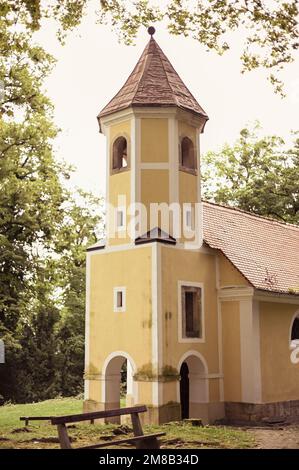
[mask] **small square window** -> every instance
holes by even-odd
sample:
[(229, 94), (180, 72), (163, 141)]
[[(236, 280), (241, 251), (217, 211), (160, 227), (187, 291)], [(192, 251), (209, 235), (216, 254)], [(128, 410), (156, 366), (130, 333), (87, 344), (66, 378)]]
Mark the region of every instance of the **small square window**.
[(114, 290), (114, 312), (124, 312), (126, 309), (126, 288), (124, 287), (115, 287)]
[(122, 291), (118, 291), (117, 294), (117, 308), (122, 308), (123, 306), (123, 293)]

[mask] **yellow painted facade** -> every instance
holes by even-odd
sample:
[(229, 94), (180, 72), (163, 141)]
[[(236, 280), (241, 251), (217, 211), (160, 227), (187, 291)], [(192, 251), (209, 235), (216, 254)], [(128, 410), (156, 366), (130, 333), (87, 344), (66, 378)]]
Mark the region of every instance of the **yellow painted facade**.
[[(192, 113), (172, 108), (151, 107), (144, 109), (129, 109), (101, 119), (101, 127), (107, 138), (107, 201), (114, 209), (107, 212), (107, 238), (104, 246), (97, 245), (88, 249), (87, 260), (85, 387), (84, 410), (102, 410), (120, 406), (120, 383), (123, 364), (127, 364), (127, 380), (126, 401), (127, 405), (146, 404), (149, 410), (146, 418), (147, 422), (158, 423), (179, 419), (183, 416), (198, 417), (208, 424), (225, 417), (226, 409), (236, 407), (299, 400), (299, 365), (290, 362), (290, 330), (295, 313), (299, 311), (299, 300), (287, 295), (282, 299), (274, 294), (258, 292), (222, 253), (202, 245), (186, 247), (184, 232), (175, 240), (138, 239), (134, 231), (132, 236), (127, 231), (130, 215), (126, 214), (125, 230), (115, 232), (116, 210), (141, 202), (150, 216), (150, 204), (201, 203), (199, 138), (204, 123)], [(188, 297), (183, 298), (184, 289), (200, 291), (200, 327), (194, 336), (182, 335), (187, 321), (187, 312), (183, 313)], [(128, 167), (115, 172), (112, 167), (113, 145), (118, 136), (127, 140)], [(193, 172), (180, 167), (180, 141), (185, 137), (192, 139), (197, 163)], [(161, 229), (161, 219), (154, 223), (148, 219), (144, 232), (157, 226)], [(184, 367), (188, 369), (188, 378), (184, 377)]]
[(262, 400), (265, 402), (270, 402), (290, 400), (298, 400), (299, 382), (299, 369), (298, 364), (292, 364), (290, 360), (290, 332), (292, 323), (295, 315), (299, 310), (298, 305), (290, 304), (267, 302), (261, 302), (260, 306), (261, 350), (262, 394)]
[(240, 328), (240, 306), (238, 301), (229, 301), (227, 302), (223, 302), (221, 306), (222, 326), (223, 361), (224, 387), (224, 400), (231, 402), (238, 402), (242, 401), (241, 365)]
[(142, 163), (164, 163), (168, 162), (168, 151), (169, 153), (168, 138), (169, 135), (168, 130), (168, 118), (141, 118), (141, 152), (140, 154)]
[[(108, 203), (115, 208), (124, 206), (123, 201), (125, 201), (125, 206), (128, 207), (131, 203), (131, 124), (131, 120), (124, 120), (126, 121), (111, 125), (109, 129), (109, 141), (108, 148), (109, 158), (107, 165), (109, 169), (108, 176), (109, 181), (107, 185), (108, 189), (107, 196)], [(128, 169), (119, 173), (112, 173), (112, 151), (114, 142), (119, 136), (124, 136), (128, 143)], [(108, 214), (108, 238), (111, 245), (125, 244), (129, 242), (129, 237), (125, 230), (115, 234), (116, 226), (116, 215), (114, 211), (110, 211)], [(127, 215), (126, 219), (126, 223), (129, 224), (129, 218)]]
[[(161, 226), (161, 215), (158, 211), (157, 216), (158, 223), (154, 217), (150, 218), (150, 208), (151, 204), (169, 203), (169, 170), (146, 170), (141, 170), (141, 202), (145, 207), (148, 215), (147, 220), (147, 230), (154, 228), (158, 225)], [(156, 188), (154, 196), (153, 194), (153, 188)]]
[(250, 286), (250, 284), (246, 278), (242, 275), (224, 255), (220, 255), (219, 258), (220, 281), (220, 287), (244, 286)]
[[(119, 349), (127, 352), (130, 356), (135, 358), (137, 369), (149, 361), (149, 353), (151, 346), (151, 291), (152, 253), (150, 247), (143, 247), (135, 250), (127, 250), (109, 253), (102, 253), (91, 256), (91, 275), (90, 318), (91, 326), (90, 347), (93, 353), (93, 359), (90, 363), (91, 370), (101, 374), (101, 366), (108, 354)], [(113, 301), (113, 287), (126, 286), (126, 312), (114, 312)], [(137, 336), (133, 342), (130, 333), (136, 330), (140, 332)], [(105, 324), (104, 333), (99, 341), (98, 333), (102, 328)], [(128, 331), (128, 335), (124, 335), (124, 331)], [(135, 317), (138, 311), (138, 318)], [(105, 314), (110, 311), (110, 315)]]

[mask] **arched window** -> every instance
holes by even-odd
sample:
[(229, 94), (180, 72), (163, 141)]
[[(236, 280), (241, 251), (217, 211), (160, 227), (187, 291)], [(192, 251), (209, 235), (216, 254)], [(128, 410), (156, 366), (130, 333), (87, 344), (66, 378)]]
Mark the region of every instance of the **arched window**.
[(118, 171), (116, 170), (121, 170), (128, 167), (128, 157), (127, 140), (123, 137), (119, 137), (114, 141), (113, 145), (112, 160), (113, 158), (112, 165), (112, 169)]
[(189, 137), (184, 137), (181, 141), (181, 167), (184, 169), (196, 170), (196, 159), (195, 154), (194, 145), (192, 141)]
[(299, 315), (296, 316), (294, 320), (292, 325), (291, 336), (291, 340), (299, 340)]

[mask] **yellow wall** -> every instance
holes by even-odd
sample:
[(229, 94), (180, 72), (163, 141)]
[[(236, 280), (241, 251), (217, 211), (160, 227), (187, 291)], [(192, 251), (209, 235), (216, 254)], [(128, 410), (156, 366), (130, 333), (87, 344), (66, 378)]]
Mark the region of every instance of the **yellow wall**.
[(154, 223), (150, 228), (149, 221), (150, 223), (150, 203), (169, 203), (169, 174), (168, 170), (141, 170), (141, 202), (146, 206), (148, 219), (147, 222), (148, 229), (153, 227)]
[(299, 305), (261, 302), (260, 305), (260, 325), (261, 359), (262, 391), (262, 398), (264, 402), (292, 400), (298, 400), (299, 396), (299, 364), (292, 364), (290, 360), (289, 338), (291, 321), (294, 315), (299, 309)]
[[(215, 277), (215, 257), (212, 255), (194, 252), (187, 250), (174, 249), (166, 246), (162, 246), (161, 254), (162, 274), (162, 311), (164, 338), (164, 366), (169, 365), (176, 367), (182, 355), (187, 351), (191, 349), (195, 349), (203, 355), (208, 363), (209, 373), (215, 373), (219, 372), (218, 357), (217, 303)], [(205, 343), (178, 343), (178, 281), (188, 281), (202, 283), (204, 284), (204, 304), (205, 326), (205, 335), (206, 339)]]
[(237, 286), (252, 286), (247, 280), (234, 266), (224, 255), (219, 255), (219, 265), (220, 283), (220, 287)]
[[(194, 203), (199, 202), (200, 196), (198, 193), (199, 177), (198, 175), (193, 174), (183, 171), (179, 171), (179, 200), (180, 204), (187, 203)], [(197, 143), (196, 140), (196, 128), (184, 122), (180, 121), (178, 123), (179, 141), (186, 136), (190, 138), (193, 142), (196, 156)], [(183, 218), (182, 216), (181, 224), (182, 234), (181, 241), (192, 241), (194, 238), (185, 238), (183, 231)]]
[(193, 141), (194, 145), (195, 149), (197, 145), (196, 138), (196, 128), (193, 126), (182, 121), (179, 121), (178, 124), (179, 137), (181, 138), (185, 137), (185, 136), (190, 138)]
[(223, 362), (224, 384), (224, 401), (233, 401), (237, 402), (241, 401), (242, 396), (241, 385), (241, 373), (240, 328), (240, 310), (238, 301), (226, 301), (221, 303), (222, 328), (223, 348)]
[[(209, 254), (171, 248), (166, 246), (161, 246), (161, 253), (162, 279), (162, 309), (163, 331), (163, 365), (177, 368), (180, 360), (184, 353), (191, 350), (197, 351), (203, 356), (207, 363), (208, 367), (208, 373), (219, 373), (217, 297), (216, 286), (215, 256)], [(204, 291), (204, 306), (205, 342), (195, 342), (179, 343), (178, 340), (178, 300), (178, 281), (185, 281), (202, 283)], [(220, 398), (219, 385), (219, 380), (215, 379), (212, 385), (211, 392), (213, 401), (218, 401)]]
[[(130, 169), (119, 173), (110, 174), (109, 179), (109, 203), (115, 207), (118, 207), (118, 195), (125, 195), (127, 207), (131, 204), (131, 173)], [(130, 147), (131, 121), (125, 121), (120, 123), (110, 126), (110, 167), (111, 169), (112, 150), (112, 146), (115, 139), (119, 136), (126, 136), (128, 143), (129, 162), (131, 152)], [(118, 244), (129, 243), (130, 240), (128, 236), (122, 237), (118, 237), (117, 232), (113, 238), (112, 236), (111, 230), (108, 235), (110, 244), (114, 245)], [(114, 223), (114, 214), (111, 214), (109, 224), (110, 229)], [(127, 219), (127, 224), (129, 221), (129, 216)]]
[(142, 118), (141, 121), (141, 162), (146, 163), (168, 162), (168, 119), (160, 118), (155, 119), (153, 118)]
[(181, 171), (179, 173), (179, 199), (180, 203), (183, 203), (188, 202), (193, 203), (198, 202), (198, 198), (197, 183), (198, 181), (197, 176), (192, 174)]
[[(95, 373), (100, 373), (105, 359), (111, 352), (121, 350), (132, 356), (138, 368), (151, 361), (151, 277), (152, 263), (150, 246), (132, 250), (95, 254), (91, 256), (90, 316), (90, 372)], [(113, 287), (121, 287), (126, 286), (126, 312), (113, 312)]]

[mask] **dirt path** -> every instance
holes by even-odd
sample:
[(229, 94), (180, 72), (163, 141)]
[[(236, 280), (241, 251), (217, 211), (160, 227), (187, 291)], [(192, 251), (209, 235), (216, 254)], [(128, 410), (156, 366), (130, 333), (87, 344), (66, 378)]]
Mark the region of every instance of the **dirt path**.
[(299, 449), (299, 424), (295, 424), (297, 425), (292, 425), (277, 427), (272, 428), (272, 427), (261, 429), (257, 429), (253, 428), (247, 430), (253, 433), (255, 437), (257, 443), (257, 447), (263, 449)]

